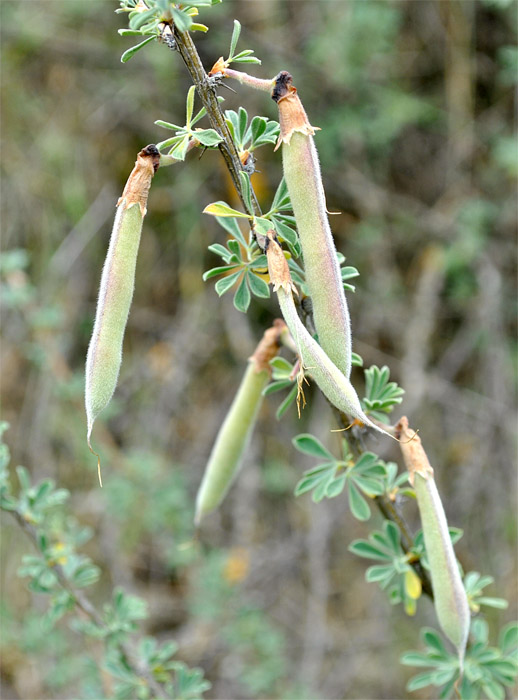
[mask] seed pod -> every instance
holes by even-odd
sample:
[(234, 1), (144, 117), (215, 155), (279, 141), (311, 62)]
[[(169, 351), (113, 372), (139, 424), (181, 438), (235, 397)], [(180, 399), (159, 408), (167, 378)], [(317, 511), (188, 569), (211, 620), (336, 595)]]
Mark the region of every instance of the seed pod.
[(470, 626), (470, 612), (466, 592), (462, 581), (450, 536), (443, 506), (435, 483), (433, 471), (419, 437), (409, 429), (407, 417), (402, 417), (396, 428), (396, 434), (400, 439), (400, 446), (405, 463), (410, 475), (410, 480), (415, 489), (421, 520), (425, 545), (431, 574), (435, 608), (439, 623), (443, 631), (457, 649), (462, 664)]
[(317, 153), (313, 138), (316, 128), (311, 126), (295, 88), (292, 84), (292, 76), (284, 70), (276, 78), (272, 96), (279, 108), (280, 134), (276, 149), (282, 144), (283, 170), (293, 209), (301, 244), (308, 291), (313, 303), (313, 317), (320, 344), (330, 359), (349, 380), (351, 368), (352, 345), (350, 319), (342, 281), (340, 268), (327, 214), (325, 197)]
[(146, 211), (147, 198), (152, 178), (160, 164), (160, 155), (155, 145), (149, 145), (138, 153), (136, 162), (117, 205), (117, 210), (107, 255), (102, 274), (94, 327), (87, 354), (85, 399), (87, 418), (87, 437), (89, 448), (92, 429), (96, 418), (109, 402), (115, 390), (122, 358), (122, 344), (134, 288), (136, 262), (143, 221)]
[(304, 368), (315, 381), (328, 400), (341, 411), (357, 419), (367, 426), (385, 435), (389, 434), (370, 420), (363, 411), (357, 393), (349, 380), (332, 361), (323, 349), (308, 332), (298, 315), (293, 298), (293, 291), (297, 291), (292, 281), (287, 262), (282, 250), (275, 238), (275, 232), (272, 230), (267, 233), (267, 242), (266, 250), (270, 280), (274, 284), (273, 289), (277, 293), (280, 308), (289, 330), (297, 347)]
[(250, 359), (239, 388), (220, 429), (214, 445), (197, 495), (195, 521), (198, 526), (202, 518), (220, 505), (238, 473), (245, 451), (254, 428), (263, 398), (262, 392), (270, 380), (271, 372), (269, 362), (278, 353), (281, 334), (287, 330), (284, 322), (277, 320), (273, 327), (267, 330)]

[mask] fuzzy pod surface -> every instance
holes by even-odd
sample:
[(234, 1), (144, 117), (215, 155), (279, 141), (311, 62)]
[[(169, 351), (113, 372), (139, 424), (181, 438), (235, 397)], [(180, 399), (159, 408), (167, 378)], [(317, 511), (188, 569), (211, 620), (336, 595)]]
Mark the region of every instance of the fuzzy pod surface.
[(343, 373), (333, 362), (323, 349), (310, 334), (300, 319), (293, 298), (294, 287), (284, 253), (274, 236), (274, 232), (270, 231), (267, 235), (268, 242), (266, 250), (270, 280), (277, 295), (282, 314), (298, 350), (304, 370), (314, 379), (322, 392), (331, 403), (341, 411), (357, 419), (367, 426), (385, 435), (389, 434), (370, 420), (363, 410), (357, 394), (349, 379)]
[(111, 235), (108, 252), (103, 268), (97, 305), (94, 327), (87, 353), (85, 399), (87, 419), (87, 436), (89, 447), (93, 425), (96, 418), (109, 402), (114, 392), (117, 382), (122, 359), (122, 344), (134, 289), (136, 263), (147, 199), (152, 178), (159, 166), (160, 156), (156, 146), (150, 144), (138, 153), (136, 162), (117, 205), (117, 211)]
[(307, 288), (313, 304), (313, 317), (320, 344), (329, 357), (348, 379), (351, 371), (352, 344), (350, 320), (337, 254), (328, 218), (318, 156), (313, 137), (315, 130), (310, 124), (289, 73), (283, 71), (277, 76), (271, 97), (277, 102), (281, 129), (277, 148), (282, 142), (283, 171), (293, 208), (302, 250)]
[(209, 458), (196, 500), (195, 525), (199, 524), (204, 516), (213, 511), (220, 505), (235, 479), (241, 466), (243, 457), (252, 434), (263, 399), (263, 391), (269, 382), (271, 374), (269, 362), (279, 351), (280, 334), (285, 330), (285, 324), (279, 320), (274, 326), (266, 331), (254, 354), (250, 359), (238, 390), (218, 434)]
[(432, 582), (435, 609), (439, 623), (443, 631), (457, 649), (461, 662), (463, 660), (470, 627), (470, 613), (468, 601), (451, 540), (444, 508), (436, 485), (432, 468), (418, 436), (408, 428), (408, 420), (404, 416), (398, 423), (397, 432), (400, 436), (401, 451), (416, 494)]

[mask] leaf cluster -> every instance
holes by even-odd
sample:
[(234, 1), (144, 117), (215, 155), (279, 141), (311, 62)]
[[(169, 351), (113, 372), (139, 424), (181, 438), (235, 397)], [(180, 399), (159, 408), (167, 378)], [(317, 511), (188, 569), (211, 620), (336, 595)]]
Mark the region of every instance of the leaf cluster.
[(204, 106), (193, 118), (195, 86), (191, 86), (187, 94), (186, 107), (186, 122), (184, 126), (180, 126), (163, 120), (154, 121), (158, 126), (175, 131), (176, 135), (157, 144), (158, 150), (169, 149), (167, 155), (171, 156), (180, 161), (184, 160), (190, 143), (193, 139), (200, 144), (206, 147), (215, 147), (224, 139), (212, 128), (206, 129), (194, 128), (192, 127), (206, 115), (206, 110)]
[(408, 666), (426, 667), (430, 669), (411, 678), (407, 685), (407, 690), (414, 691), (429, 686), (433, 686), (439, 689), (437, 697), (443, 700), (454, 697), (460, 697), (464, 700), (478, 700), (481, 696), (493, 700), (504, 700), (506, 696), (505, 688), (514, 686), (518, 677), (518, 623), (512, 621), (502, 629), (499, 636), (498, 647), (488, 646), (488, 625), (484, 619), (476, 619), (472, 622), (471, 631), (472, 644), (467, 649), (462, 676), (458, 656), (448, 651), (438, 633), (433, 629), (425, 628), (420, 632), (425, 648), (424, 652), (410, 651), (401, 656), (401, 663)]
[[(151, 678), (162, 685), (166, 697), (197, 700), (210, 686), (200, 669), (191, 669), (179, 661), (170, 661), (178, 646), (172, 641), (160, 647), (153, 638), (142, 638), (132, 658), (128, 658), (129, 638), (138, 631), (140, 621), (147, 617), (146, 601), (119, 588), (114, 590), (112, 599), (99, 613), (79, 590), (91, 585), (99, 579), (100, 570), (87, 556), (77, 551), (77, 547), (87, 541), (91, 535), (90, 529), (79, 527), (73, 518), (61, 512), (70, 492), (56, 488), (50, 479), (33, 486), (26, 468), (16, 467), (20, 487), (16, 495), (11, 488), (8, 468), (10, 459), (9, 450), (1, 437), (8, 426), (3, 421), (0, 425), (0, 509), (11, 513), (24, 524), (37, 549), (37, 555), (24, 555), (17, 574), (29, 578), (28, 586), (31, 592), (50, 595), (50, 604), (42, 619), (45, 629), (50, 631), (66, 613), (72, 613), (71, 626), (75, 631), (103, 641), (105, 645), (105, 656), (103, 667), (115, 678), (114, 689), (116, 698), (136, 698), (148, 700), (155, 695), (147, 679)], [(75, 614), (80, 607), (82, 614)]]
[(167, 42), (173, 36), (172, 27), (176, 26), (179, 32), (192, 31), (209, 31), (205, 24), (194, 23), (193, 18), (199, 14), (198, 8), (218, 4), (222, 0), (191, 0), (180, 7), (178, 3), (174, 3), (169, 0), (121, 0), (120, 7), (115, 13), (128, 13), (128, 29), (119, 29), (120, 36), (146, 36), (143, 41), (127, 50), (121, 55), (121, 62), (126, 63), (139, 51), (150, 42), (164, 38)]
[(300, 434), (293, 439), (293, 443), (296, 449), (305, 454), (324, 459), (325, 462), (305, 472), (295, 489), (296, 496), (312, 491), (312, 499), (315, 503), (327, 498), (333, 498), (339, 495), (346, 489), (350, 508), (353, 515), (360, 520), (368, 520), (371, 514), (368, 500), (385, 493), (385, 483), (386, 471), (384, 463), (373, 453), (364, 452), (356, 462), (348, 451), (347, 442), (343, 440), (344, 454), (344, 459), (336, 459), (322, 444), (317, 438), (309, 434)]

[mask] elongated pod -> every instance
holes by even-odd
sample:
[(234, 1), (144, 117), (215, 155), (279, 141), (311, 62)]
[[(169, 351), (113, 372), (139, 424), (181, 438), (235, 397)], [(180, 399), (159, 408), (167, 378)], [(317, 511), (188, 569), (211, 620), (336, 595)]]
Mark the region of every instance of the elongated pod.
[(357, 419), (367, 426), (386, 435), (389, 434), (374, 423), (367, 417), (362, 409), (357, 393), (349, 380), (332, 361), (323, 349), (309, 333), (299, 318), (293, 298), (293, 291), (297, 291), (293, 284), (286, 259), (280, 246), (276, 240), (274, 230), (267, 232), (268, 243), (266, 250), (270, 280), (273, 284), (278, 297), (279, 305), (285, 321), (296, 345), (305, 371), (312, 377), (328, 400), (341, 411)]
[(197, 496), (196, 505), (195, 523), (199, 524), (202, 518), (220, 505), (237, 475), (250, 438), (254, 428), (263, 398), (263, 391), (270, 379), (271, 372), (269, 362), (279, 351), (280, 337), (286, 329), (284, 322), (278, 320), (272, 328), (268, 329), (251, 357), (237, 393), (231, 405), (215, 441)]
[(445, 512), (435, 483), (433, 470), (421, 443), (419, 436), (409, 429), (407, 417), (402, 417), (397, 426), (396, 433), (400, 438), (400, 446), (405, 463), (410, 475), (410, 480), (414, 487), (420, 514), (425, 545), (431, 574), (435, 608), (439, 623), (444, 632), (457, 649), (462, 664), (470, 626), (470, 612), (466, 593), (460, 574), (449, 532)]
[(293, 208), (302, 249), (307, 288), (313, 304), (313, 317), (320, 344), (329, 357), (348, 379), (350, 375), (352, 347), (350, 320), (338, 259), (328, 219), (318, 156), (313, 137), (315, 130), (310, 124), (289, 73), (283, 71), (276, 77), (272, 95), (278, 106), (281, 131), (277, 147), (282, 143), (283, 171)]
[(122, 358), (122, 344), (134, 288), (136, 261), (151, 180), (159, 165), (160, 155), (155, 145), (148, 145), (137, 155), (137, 160), (119, 200), (108, 251), (102, 273), (94, 327), (88, 350), (86, 364), (86, 384), (85, 399), (87, 418), (87, 436), (89, 447), (93, 425), (96, 418), (109, 402), (115, 390)]

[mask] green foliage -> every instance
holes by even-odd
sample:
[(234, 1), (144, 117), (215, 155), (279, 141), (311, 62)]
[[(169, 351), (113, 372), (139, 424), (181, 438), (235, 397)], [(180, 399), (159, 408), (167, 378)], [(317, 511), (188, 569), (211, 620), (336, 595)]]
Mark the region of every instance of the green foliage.
[(238, 150), (242, 152), (246, 151), (251, 152), (262, 146), (269, 144), (275, 144), (279, 133), (279, 123), (262, 116), (254, 116), (250, 122), (247, 111), (241, 106), (238, 111), (230, 110), (225, 110), (225, 116), (230, 132)]
[(186, 121), (185, 126), (180, 126), (161, 120), (155, 121), (155, 124), (175, 131), (176, 135), (157, 144), (157, 149), (169, 149), (167, 155), (171, 156), (178, 160), (183, 161), (186, 155), (190, 141), (194, 139), (206, 147), (214, 147), (223, 140), (215, 130), (211, 128), (208, 129), (192, 128), (196, 123), (206, 115), (206, 110), (204, 107), (193, 117), (195, 86), (191, 86), (187, 94), (186, 109)]
[[(25, 526), (37, 549), (37, 555), (24, 555), (17, 575), (29, 579), (29, 590), (37, 594), (47, 594), (50, 600), (48, 609), (40, 621), (46, 631), (50, 633), (61, 618), (69, 613), (71, 627), (77, 632), (105, 642), (105, 658), (103, 666), (114, 678), (115, 697), (149, 700), (156, 695), (148, 683), (150, 678), (162, 685), (166, 698), (197, 700), (210, 686), (199, 669), (190, 669), (180, 661), (170, 661), (177, 647), (172, 641), (159, 648), (155, 639), (145, 637), (139, 641), (133, 658), (128, 659), (128, 646), (131, 636), (139, 631), (139, 623), (147, 617), (146, 604), (141, 598), (128, 594), (121, 587), (114, 590), (111, 602), (104, 605), (102, 612), (98, 612), (80, 590), (92, 585), (99, 579), (100, 570), (87, 556), (76, 551), (77, 546), (84, 543), (90, 536), (88, 529), (79, 527), (75, 520), (61, 510), (70, 493), (64, 489), (56, 489), (51, 479), (32, 486), (27, 469), (18, 466), (19, 492), (15, 495), (12, 491), (8, 475), (9, 450), (1, 437), (8, 425), (4, 421), (0, 426), (0, 508), (14, 515)], [(56, 511), (61, 512), (62, 517), (56, 520)]]
[(496, 597), (490, 597), (483, 595), (483, 589), (494, 582), (493, 576), (483, 576), (477, 572), (473, 571), (466, 574), (464, 578), (464, 584), (470, 608), (473, 612), (478, 613), (482, 605), (505, 610), (508, 606), (508, 602), (504, 599)]
[(415, 691), (431, 685), (439, 689), (438, 696), (441, 700), (460, 696), (464, 700), (477, 700), (482, 697), (492, 700), (504, 700), (506, 696), (505, 687), (514, 687), (518, 674), (518, 623), (512, 622), (502, 629), (499, 636), (499, 648), (488, 646), (488, 625), (483, 619), (475, 619), (472, 623), (471, 630), (472, 642), (467, 650), (464, 662), (464, 670), (461, 676), (458, 656), (448, 651), (438, 633), (434, 629), (424, 628), (421, 632), (421, 638), (426, 647), (424, 652), (413, 651), (405, 653), (401, 658), (401, 663), (411, 666), (426, 667), (431, 669), (412, 677), (407, 685), (407, 691)]
[(364, 372), (366, 381), (365, 396), (362, 402), (367, 414), (372, 416), (383, 422), (388, 423), (387, 414), (392, 412), (394, 407), (402, 402), (402, 396), (405, 391), (394, 382), (389, 382), (390, 371), (387, 366), (383, 366), (381, 369), (374, 365)]
[(358, 520), (367, 520), (370, 516), (370, 508), (366, 499), (371, 499), (384, 493), (385, 488), (384, 481), (386, 473), (384, 463), (373, 453), (365, 452), (355, 461), (348, 451), (347, 442), (343, 440), (344, 454), (344, 459), (338, 460), (323, 446), (317, 438), (309, 434), (300, 434), (293, 439), (294, 446), (302, 453), (327, 460), (325, 462), (305, 472), (303, 477), (296, 486), (295, 492), (297, 496), (312, 490), (312, 500), (316, 503), (326, 498), (333, 498), (340, 495), (346, 487), (351, 512)]
[(205, 33), (208, 29), (205, 25), (193, 22), (193, 17), (198, 14), (198, 7), (204, 7), (218, 4), (222, 0), (191, 0), (180, 7), (178, 3), (174, 3), (169, 0), (148, 0), (144, 2), (136, 0), (121, 0), (119, 9), (115, 10), (116, 13), (128, 13), (128, 23), (129, 29), (119, 29), (120, 36), (147, 36), (143, 41), (127, 50), (121, 55), (121, 62), (126, 63), (139, 51), (145, 46), (153, 41), (158, 40), (172, 41), (172, 26), (176, 26), (179, 32), (192, 31), (201, 31)]
[(257, 57), (253, 56), (253, 50), (247, 49), (243, 50), (236, 54), (235, 51), (241, 32), (241, 25), (238, 20), (234, 19), (234, 24), (229, 53), (228, 57), (225, 61), (226, 67), (232, 63), (242, 63), (261, 64), (261, 61)]
[(209, 250), (222, 258), (225, 265), (208, 270), (203, 276), (204, 281), (220, 275), (224, 275), (214, 286), (219, 297), (235, 288), (234, 305), (239, 311), (246, 312), (250, 304), (252, 295), (262, 298), (270, 298), (270, 288), (263, 278), (267, 267), (266, 256), (261, 253), (257, 245), (253, 239), (246, 241), (239, 227), (235, 218), (229, 218), (224, 214), (226, 206), (228, 211), (239, 214), (223, 203), (216, 203), (213, 207), (220, 207), (215, 211), (224, 212), (217, 215), (217, 221), (227, 232), (230, 236), (226, 245), (216, 244), (209, 246)]
[(272, 381), (263, 391), (263, 395), (267, 396), (289, 388), (289, 392), (276, 411), (276, 417), (279, 421), (296, 399), (298, 394), (297, 374), (295, 371), (294, 365), (289, 362), (283, 357), (278, 356), (269, 362), (272, 369)]
[(416, 610), (416, 600), (421, 596), (421, 583), (410, 563), (412, 555), (404, 552), (401, 545), (401, 538), (398, 526), (390, 521), (385, 521), (381, 530), (372, 531), (367, 540), (355, 540), (349, 546), (349, 550), (358, 556), (375, 560), (382, 563), (369, 567), (366, 572), (365, 577), (367, 582), (377, 582), (383, 590), (387, 591), (390, 603), (394, 605), (403, 602), (407, 614), (414, 615)]

